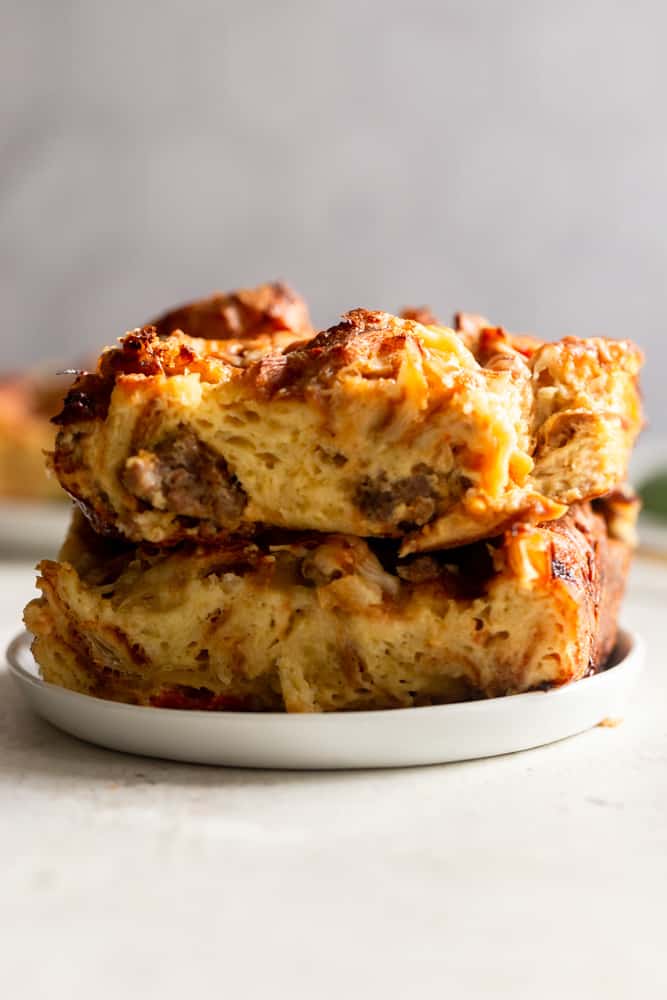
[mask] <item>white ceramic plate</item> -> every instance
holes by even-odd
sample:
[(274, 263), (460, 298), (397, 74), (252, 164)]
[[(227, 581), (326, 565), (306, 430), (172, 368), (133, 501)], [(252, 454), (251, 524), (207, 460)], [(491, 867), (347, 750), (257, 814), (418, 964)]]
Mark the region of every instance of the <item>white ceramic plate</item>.
[(42, 681), (29, 649), (30, 637), (24, 632), (11, 643), (7, 655), (12, 674), (32, 708), (55, 726), (81, 739), (115, 750), (194, 763), (261, 768), (328, 769), (407, 766), (448, 762), (497, 755), (540, 746), (585, 731), (607, 718), (616, 719), (624, 714), (626, 703), (644, 661), (644, 643), (637, 635), (622, 632), (612, 667), (600, 674), (548, 692), (536, 692), (474, 702), (386, 711), (295, 715), (189, 711), (132, 706), (106, 701), (72, 692)]
[(23, 554), (38, 557), (52, 557), (56, 555), (64, 540), (71, 516), (72, 504), (65, 500), (61, 502), (7, 500), (3, 498), (0, 502), (0, 550), (1, 554), (18, 555)]

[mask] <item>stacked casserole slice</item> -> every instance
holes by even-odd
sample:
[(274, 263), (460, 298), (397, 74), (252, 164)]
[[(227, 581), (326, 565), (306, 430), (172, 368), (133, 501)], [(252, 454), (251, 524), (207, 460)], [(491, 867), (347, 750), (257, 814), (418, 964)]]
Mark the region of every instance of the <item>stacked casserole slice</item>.
[(401, 707), (501, 695), (564, 684), (603, 668), (615, 643), (617, 617), (633, 542), (637, 503), (623, 487), (630, 453), (642, 421), (637, 379), (642, 354), (630, 341), (566, 338), (553, 344), (508, 334), (478, 317), (460, 316), (451, 330), (421, 310), (393, 315), (354, 309), (333, 329), (313, 336), (304, 304), (284, 286), (266, 286), (188, 306), (128, 335), (102, 354), (96, 372), (81, 374), (65, 400), (53, 462), (59, 481), (80, 505), (59, 561), (40, 564), (42, 596), (25, 610), (35, 655), (47, 680), (100, 697), (149, 705), (189, 708), (306, 711)]

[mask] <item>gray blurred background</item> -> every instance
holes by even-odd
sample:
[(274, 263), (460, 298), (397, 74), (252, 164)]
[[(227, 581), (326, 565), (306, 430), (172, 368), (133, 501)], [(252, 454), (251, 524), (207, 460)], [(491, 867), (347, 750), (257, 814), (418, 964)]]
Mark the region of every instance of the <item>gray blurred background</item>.
[(0, 102), (1, 124), (0, 253), (2, 368), (40, 359), (78, 359), (165, 307), (208, 292), (282, 276), (308, 297), (317, 325), (329, 325), (345, 308), (429, 303), (446, 318), (457, 307), (485, 313), (510, 327), (553, 336), (568, 332), (636, 337), (651, 357), (644, 381), (653, 426), (667, 429), (663, 372), (667, 363), (663, 318), (667, 258), (666, 7), (658, 2), (447, 0), (443, 2), (231, 2), (0, 0)]

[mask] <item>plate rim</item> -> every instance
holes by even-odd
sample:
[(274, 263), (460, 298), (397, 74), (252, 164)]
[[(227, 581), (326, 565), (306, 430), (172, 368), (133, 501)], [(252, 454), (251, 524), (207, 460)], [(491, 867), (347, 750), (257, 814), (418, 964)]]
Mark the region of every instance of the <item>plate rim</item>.
[(260, 718), (277, 725), (340, 725), (352, 719), (362, 722), (375, 722), (389, 717), (416, 718), (435, 713), (452, 715), (465, 713), (486, 716), (503, 711), (509, 704), (516, 705), (538, 700), (542, 703), (544, 698), (565, 700), (577, 692), (582, 684), (599, 686), (612, 672), (617, 676), (632, 671), (641, 672), (646, 652), (646, 641), (640, 633), (619, 624), (617, 641), (627, 642), (627, 650), (618, 663), (590, 676), (543, 691), (539, 690), (470, 701), (389, 709), (344, 710), (329, 712), (307, 712), (303, 713), (211, 711), (196, 709), (159, 708), (109, 700), (71, 690), (47, 681), (33, 673), (20, 662), (20, 656), (26, 653), (32, 657), (30, 647), (31, 633), (25, 628), (11, 639), (5, 652), (5, 661), (14, 680), (29, 685), (39, 691), (48, 690), (54, 695), (79, 704), (102, 706), (110, 711), (125, 712), (129, 710), (138, 717), (146, 713), (181, 717), (185, 715), (193, 721), (216, 718), (223, 723), (232, 719), (238, 724), (254, 725)]

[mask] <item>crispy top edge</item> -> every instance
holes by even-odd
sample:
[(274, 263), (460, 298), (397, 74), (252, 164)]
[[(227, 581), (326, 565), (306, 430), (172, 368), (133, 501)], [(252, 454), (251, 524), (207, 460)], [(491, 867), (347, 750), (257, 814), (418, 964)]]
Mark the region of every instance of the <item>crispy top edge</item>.
[(197, 372), (205, 381), (215, 381), (231, 366), (221, 359), (204, 354), (191, 345), (191, 338), (179, 332), (160, 338), (154, 326), (148, 326), (128, 332), (120, 341), (120, 346), (106, 349), (100, 357), (96, 372), (81, 372), (67, 394), (61, 411), (52, 421), (62, 427), (78, 422), (105, 418), (116, 379), (124, 375), (150, 376), (161, 375), (170, 376)]
[(532, 357), (537, 350), (543, 346), (545, 342), (531, 335), (511, 333), (507, 331), (502, 327), (493, 324), (483, 316), (461, 312), (457, 312), (454, 317), (454, 329), (463, 336), (465, 342), (475, 354), (483, 354), (488, 351), (490, 346), (502, 339), (510, 349), (528, 358)]
[(226, 293), (216, 293), (205, 299), (193, 301), (158, 317), (155, 322), (128, 332), (120, 340), (120, 346), (106, 349), (101, 355), (95, 372), (81, 371), (66, 396), (61, 410), (52, 421), (61, 426), (105, 417), (116, 378), (123, 375), (155, 376), (162, 373), (166, 376), (197, 372), (205, 381), (216, 381), (221, 377), (226, 365), (242, 361), (246, 349), (258, 348), (260, 353), (278, 350), (292, 341), (288, 334), (293, 333), (295, 342), (313, 334), (305, 301), (285, 283), (276, 282)]
[(205, 382), (216, 382), (232, 376), (233, 370), (263, 395), (302, 395), (307, 387), (331, 383), (340, 369), (353, 367), (361, 374), (373, 378), (395, 378), (409, 343), (422, 354), (430, 347), (441, 348), (446, 342), (461, 364), (493, 368), (534, 363), (544, 350), (563, 348), (573, 357), (601, 350), (615, 363), (639, 365), (642, 359), (641, 351), (631, 342), (567, 337), (553, 345), (528, 337), (509, 334), (501, 328), (488, 326), (482, 318), (457, 314), (457, 333), (445, 327), (428, 327), (412, 319), (394, 316), (389, 313), (358, 308), (346, 313), (338, 324), (308, 340), (296, 342), (281, 349), (268, 349), (243, 369), (243, 376), (218, 349), (219, 341), (213, 342), (207, 351), (205, 339), (191, 337), (179, 331), (161, 337), (155, 325), (129, 332), (120, 341), (120, 346), (108, 349), (102, 354), (95, 374), (82, 372), (66, 397), (63, 409), (53, 422), (62, 425), (105, 417), (116, 377), (127, 375), (142, 376), (196, 374)]
[(355, 365), (359, 371), (371, 374), (375, 377), (395, 377), (399, 368), (403, 349), (410, 338), (419, 343), (419, 330), (425, 330), (421, 324), (383, 312), (358, 308), (343, 314), (342, 321), (303, 344), (295, 344), (281, 355), (270, 354), (256, 362), (248, 371), (248, 377), (252, 379), (259, 390), (268, 395), (282, 394), (301, 395), (306, 386), (318, 382), (323, 383), (330, 382), (339, 370)]
[[(545, 342), (530, 335), (511, 333), (481, 315), (463, 312), (456, 312), (453, 319), (453, 329), (482, 364), (483, 357), (493, 354), (493, 348), (502, 342), (506, 350), (511, 350), (525, 357), (531, 357)], [(447, 327), (428, 306), (404, 307), (399, 314), (403, 318), (413, 320), (426, 326)]]
[[(383, 313), (357, 309), (345, 315), (339, 324), (303, 343), (298, 342), (282, 351), (270, 351), (245, 369), (245, 375), (260, 391), (270, 396), (285, 389), (296, 395), (315, 378), (330, 379), (337, 370), (356, 361), (362, 364), (375, 357), (388, 375), (394, 374), (398, 366), (400, 350), (409, 336), (415, 333), (418, 324)], [(179, 332), (161, 338), (153, 325), (129, 332), (120, 341), (120, 346), (107, 349), (101, 356), (95, 373), (81, 373), (66, 397), (63, 409), (54, 421), (61, 426), (105, 417), (116, 378), (123, 375), (163, 375), (198, 374), (203, 381), (215, 382), (231, 375), (232, 367), (225, 359), (205, 350), (203, 342)]]
[(312, 329), (306, 302), (292, 289), (282, 282), (265, 283), (252, 289), (242, 289), (226, 293), (217, 292), (207, 298), (187, 303), (163, 314), (150, 322), (161, 338), (179, 330), (191, 337), (208, 340), (251, 339), (278, 331), (292, 331), (298, 334)]
[[(590, 337), (583, 338), (567, 335), (556, 341), (545, 341), (535, 336), (510, 332), (479, 314), (456, 312), (453, 319), (453, 328), (466, 346), (473, 354), (480, 365), (487, 366), (492, 358), (505, 354), (532, 360), (538, 352), (552, 344), (566, 345), (572, 354), (580, 353), (604, 344), (608, 355), (618, 361), (624, 356), (632, 356), (637, 367), (641, 366), (644, 360), (643, 354), (636, 344), (629, 340), (615, 340), (610, 338)], [(403, 308), (400, 316), (415, 320), (427, 326), (446, 327), (428, 306)]]

